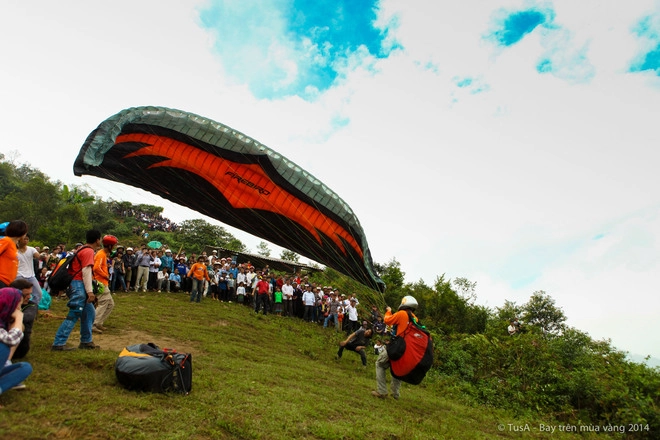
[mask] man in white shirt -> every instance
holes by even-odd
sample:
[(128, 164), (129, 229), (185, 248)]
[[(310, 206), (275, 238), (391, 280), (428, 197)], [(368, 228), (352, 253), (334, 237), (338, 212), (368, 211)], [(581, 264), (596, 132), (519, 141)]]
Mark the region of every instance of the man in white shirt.
[(313, 311), (316, 301), (316, 297), (310, 285), (308, 283), (305, 287), (306, 289), (302, 296), (302, 300), (304, 307), (304, 312), (303, 319), (306, 321), (313, 321)]
[(282, 288), (283, 302), (284, 316), (293, 316), (293, 299), (294, 289), (292, 285), (290, 284), (290, 280), (287, 278)]
[(38, 305), (40, 303), (42, 296), (41, 287), (35, 275), (34, 268), (34, 260), (39, 258), (39, 252), (34, 247), (28, 246), (29, 239), (29, 235), (27, 234), (20, 238), (19, 239), (17, 248), (18, 259), (19, 263), (18, 267), (17, 278), (22, 278), (31, 282), (33, 286), (31, 302), (32, 301)]

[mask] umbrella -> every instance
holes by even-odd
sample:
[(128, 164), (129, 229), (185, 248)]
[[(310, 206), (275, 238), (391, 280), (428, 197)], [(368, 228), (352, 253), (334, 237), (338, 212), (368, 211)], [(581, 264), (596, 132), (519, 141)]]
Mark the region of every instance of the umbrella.
[(162, 243), (158, 241), (152, 241), (148, 243), (147, 246), (152, 249), (157, 249), (162, 247)]

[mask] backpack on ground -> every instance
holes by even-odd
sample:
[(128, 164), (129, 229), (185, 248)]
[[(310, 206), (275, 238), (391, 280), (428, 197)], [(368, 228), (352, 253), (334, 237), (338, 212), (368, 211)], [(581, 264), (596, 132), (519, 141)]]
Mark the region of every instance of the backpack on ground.
[(73, 279), (80, 271), (74, 272), (72, 270), (72, 266), (74, 259), (78, 258), (76, 253), (85, 248), (90, 248), (90, 246), (83, 246), (75, 252), (59, 260), (56, 266), (52, 271), (47, 279), (48, 285), (52, 292), (59, 292), (67, 289)]
[(398, 379), (405, 382), (416, 385), (421, 383), (426, 374), (433, 365), (433, 342), (429, 332), (422, 326), (414, 320), (411, 312), (407, 310), (409, 321), (407, 328), (398, 338), (402, 338), (405, 342), (405, 349), (401, 356), (395, 360), (390, 359), (390, 364), (392, 375)]
[(122, 350), (115, 364), (115, 373), (120, 384), (130, 390), (157, 392), (165, 392), (172, 391), (184, 394), (189, 394), (192, 388), (192, 354), (178, 353), (174, 350), (168, 349), (161, 349), (152, 343), (128, 346)]

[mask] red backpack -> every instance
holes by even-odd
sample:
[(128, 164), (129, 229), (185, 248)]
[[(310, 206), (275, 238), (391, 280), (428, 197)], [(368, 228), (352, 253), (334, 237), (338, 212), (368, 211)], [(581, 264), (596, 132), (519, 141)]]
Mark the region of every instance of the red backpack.
[(405, 382), (416, 385), (421, 383), (426, 374), (433, 365), (433, 342), (429, 332), (413, 318), (412, 313), (407, 309), (409, 320), (407, 328), (398, 338), (402, 338), (405, 342), (405, 350), (400, 358), (394, 360), (390, 359), (391, 372), (394, 377)]

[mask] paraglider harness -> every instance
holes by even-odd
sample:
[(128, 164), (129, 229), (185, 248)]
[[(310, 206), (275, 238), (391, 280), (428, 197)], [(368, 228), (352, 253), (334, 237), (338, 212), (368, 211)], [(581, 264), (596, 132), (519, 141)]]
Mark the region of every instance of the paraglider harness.
[(67, 298), (71, 296), (71, 291), (69, 288), (72, 281), (75, 276), (82, 271), (82, 267), (77, 271), (73, 272), (72, 266), (74, 259), (78, 259), (79, 262), (78, 252), (86, 248), (92, 248), (88, 245), (84, 245), (74, 252), (60, 259), (57, 264), (48, 277), (47, 282), (52, 291), (57, 292), (62, 291), (66, 291)]
[(402, 381), (416, 385), (420, 383), (433, 364), (433, 342), (430, 333), (413, 316), (410, 310), (406, 310), (409, 320), (406, 328), (400, 336), (393, 336), (386, 348), (390, 362), (391, 371), (393, 376)]
[(115, 364), (115, 372), (119, 383), (129, 390), (160, 392), (174, 391), (183, 394), (189, 394), (192, 388), (192, 354), (179, 353), (175, 350), (166, 348), (162, 349), (152, 343), (128, 346), (122, 350)]

